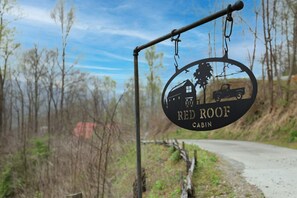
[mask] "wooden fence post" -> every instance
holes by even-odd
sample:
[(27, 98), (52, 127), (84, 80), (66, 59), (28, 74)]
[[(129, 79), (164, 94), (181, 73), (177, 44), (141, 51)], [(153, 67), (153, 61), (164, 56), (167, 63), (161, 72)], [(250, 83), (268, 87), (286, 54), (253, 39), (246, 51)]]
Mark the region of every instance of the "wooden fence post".
[[(142, 167), (142, 172), (141, 176), (142, 182), (142, 192), (146, 192), (146, 178), (147, 178), (145, 169), (143, 168)], [(138, 193), (137, 180), (135, 180), (133, 184), (133, 198), (138, 198)]]
[(198, 163), (197, 159), (198, 161), (197, 156), (197, 150), (194, 150), (194, 156), (195, 164), (195, 168), (197, 165), (197, 161)]

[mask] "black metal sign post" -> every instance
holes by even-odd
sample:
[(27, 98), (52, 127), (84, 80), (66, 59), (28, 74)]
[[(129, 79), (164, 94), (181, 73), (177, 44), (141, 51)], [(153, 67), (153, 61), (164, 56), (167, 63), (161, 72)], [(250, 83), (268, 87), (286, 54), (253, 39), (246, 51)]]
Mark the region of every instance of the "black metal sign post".
[(136, 47), (133, 52), (134, 60), (134, 75), (135, 97), (135, 114), (136, 136), (136, 144), (137, 166), (137, 174), (138, 194), (138, 198), (142, 198), (142, 190), (141, 167), (141, 153), (140, 130), (140, 120), (139, 97), (139, 83), (138, 60), (138, 56), (140, 51), (161, 42), (174, 37), (175, 36), (185, 32), (201, 25), (216, 19), (232, 12), (240, 10), (244, 7), (244, 3), (242, 1), (238, 1), (233, 5), (229, 4), (227, 8), (217, 12), (207, 17), (193, 23), (189, 25), (183, 27), (179, 29), (174, 29), (172, 32), (165, 35), (147, 43), (143, 45)]

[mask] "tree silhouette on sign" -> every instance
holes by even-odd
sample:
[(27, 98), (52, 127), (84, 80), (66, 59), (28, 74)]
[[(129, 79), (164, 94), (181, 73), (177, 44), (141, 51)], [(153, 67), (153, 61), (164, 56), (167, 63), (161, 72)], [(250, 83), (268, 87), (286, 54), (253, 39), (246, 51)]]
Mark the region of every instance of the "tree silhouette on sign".
[(205, 62), (198, 65), (198, 70), (197, 68), (194, 74), (193, 74), (196, 80), (195, 87), (195, 89), (198, 84), (200, 85), (200, 88), (203, 88), (204, 100), (204, 105), (206, 102), (206, 87), (210, 78), (212, 77), (212, 72), (213, 70), (210, 64)]

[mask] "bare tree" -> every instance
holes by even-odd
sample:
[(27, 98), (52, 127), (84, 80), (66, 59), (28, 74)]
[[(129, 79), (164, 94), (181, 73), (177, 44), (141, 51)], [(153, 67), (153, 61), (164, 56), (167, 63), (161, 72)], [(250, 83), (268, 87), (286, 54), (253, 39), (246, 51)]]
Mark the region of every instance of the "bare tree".
[[(13, 75), (13, 79), (16, 85), (16, 89), (13, 91), (15, 92), (14, 97), (15, 95), (15, 100), (14, 107), (17, 112), (18, 118), (18, 130), (21, 141), (22, 147), (21, 154), (22, 152), (22, 162), (24, 169), (25, 183), (27, 180), (27, 170), (28, 166), (27, 161), (27, 131), (25, 128), (25, 95), (23, 89), (24, 89), (21, 84), (20, 79), (21, 77), (20, 72), (14, 72)], [(18, 111), (20, 110), (21, 112)]]
[[(52, 107), (55, 100), (54, 95), (54, 84), (57, 77), (56, 65), (57, 63), (57, 57), (58, 55), (57, 50), (49, 50), (51, 51), (47, 51), (46, 50), (44, 59), (46, 66), (46, 72), (42, 79), (42, 83), (44, 88), (46, 92), (46, 100), (47, 108), (46, 106), (47, 116), (47, 128), (46, 126), (48, 136), (48, 140), (47, 144), (48, 150), (51, 150), (51, 146), (53, 129), (55, 129), (54, 124), (53, 125), (52, 122), (52, 117), (54, 117), (52, 114)], [(47, 163), (46, 166), (46, 170), (48, 182), (49, 183), (50, 174), (50, 170), (49, 163)], [(54, 119), (54, 123), (55, 123), (56, 119)]]
[(249, 31), (253, 34), (253, 48), (252, 55), (249, 50), (248, 52), (248, 57), (250, 64), (250, 68), (252, 72), (253, 70), (256, 57), (257, 41), (259, 39), (258, 34), (258, 18), (259, 12), (257, 8), (256, 7), (254, 11), (255, 13), (255, 26), (253, 29), (239, 14), (238, 16), (243, 23), (248, 26)]
[(272, 46), (271, 41), (272, 43), (271, 34), (271, 25), (269, 11), (269, 4), (268, 0), (262, 0), (262, 13), (263, 31), (264, 35), (265, 51), (265, 58), (264, 58), (266, 62), (267, 77), (268, 79), (269, 89), (270, 99), (269, 97), (270, 105), (270, 112), (273, 110), (274, 106), (274, 101), (273, 78), (273, 72), (272, 61), (273, 55), (271, 54), (272, 50)]
[(41, 81), (44, 76), (45, 76), (46, 72), (46, 67), (47, 65), (45, 64), (44, 55), (46, 51), (44, 49), (40, 51), (38, 49), (36, 45), (35, 46), (35, 47), (24, 54), (22, 69), (30, 89), (29, 95), (30, 111), (33, 111), (33, 119), (34, 125), (33, 129), (36, 134), (38, 131), (38, 126), (39, 114), (41, 103), (41, 95), (40, 93), (42, 89), (41, 85), (42, 85)]
[(156, 50), (156, 46), (152, 46), (145, 51), (145, 58), (148, 64), (149, 68), (149, 72), (146, 76), (147, 80), (147, 87), (146, 87), (148, 95), (149, 101), (150, 99), (149, 105), (149, 109), (151, 109), (150, 113), (150, 117), (152, 116), (156, 106), (156, 99), (160, 93), (161, 79), (157, 72), (163, 67), (163, 62), (162, 64), (163, 58), (163, 53), (157, 53)]
[(52, 50), (47, 52), (46, 52), (45, 56), (46, 72), (42, 81), (44, 88), (45, 88), (47, 97), (46, 96), (47, 104), (47, 128), (49, 136), (49, 140), (50, 142), (50, 138), (53, 127), (52, 124), (52, 118), (51, 120), (52, 114), (52, 104), (53, 104), (55, 100), (54, 93), (54, 86), (57, 76), (58, 75), (56, 70), (57, 58), (58, 55), (57, 50)]
[(8, 22), (5, 17), (12, 10), (14, 6), (14, 1), (10, 1), (4, 0), (5, 1), (0, 1), (0, 59), (0, 112), (0, 134), (1, 136), (3, 132), (4, 114), (4, 110), (5, 90), (5, 85), (8, 69), (9, 60), (14, 53), (16, 49), (21, 45), (17, 43), (14, 43), (13, 36), (14, 38), (14, 33), (12, 29), (8, 26)]
[(55, 20), (55, 22), (59, 24), (61, 29), (62, 50), (61, 59), (62, 63), (60, 64), (59, 64), (61, 72), (61, 94), (60, 103), (61, 119), (62, 123), (64, 118), (63, 113), (64, 108), (65, 92), (65, 83), (68, 70), (66, 66), (66, 50), (68, 42), (68, 38), (75, 19), (74, 7), (72, 6), (67, 12), (66, 9), (65, 0), (58, 0), (58, 1), (55, 7), (52, 11), (51, 14), (51, 18)]

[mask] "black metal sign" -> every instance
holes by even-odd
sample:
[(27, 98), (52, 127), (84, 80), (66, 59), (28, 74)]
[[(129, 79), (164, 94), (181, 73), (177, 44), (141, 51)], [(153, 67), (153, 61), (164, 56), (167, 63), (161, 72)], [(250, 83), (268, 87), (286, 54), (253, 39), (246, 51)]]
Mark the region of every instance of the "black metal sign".
[(180, 69), (176, 70), (176, 72), (165, 85), (162, 95), (162, 107), (167, 117), (175, 124), (183, 128), (199, 131), (203, 131), (215, 129), (223, 127), (237, 120), (247, 112), (255, 100), (257, 92), (257, 82), (252, 72), (244, 65), (237, 61), (224, 57), (222, 58), (208, 58), (196, 61), (189, 64)]

